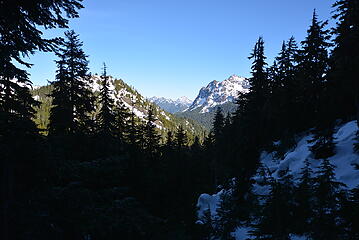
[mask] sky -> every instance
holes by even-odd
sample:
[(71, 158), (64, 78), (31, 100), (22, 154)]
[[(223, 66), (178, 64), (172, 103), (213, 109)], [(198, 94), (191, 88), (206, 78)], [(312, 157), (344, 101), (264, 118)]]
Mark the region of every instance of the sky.
[[(194, 0), (84, 0), (83, 4), (85, 8), (80, 10), (80, 18), (70, 20), (70, 28), (77, 32), (84, 44), (83, 49), (89, 57), (91, 73), (101, 73), (102, 63), (105, 62), (108, 68), (107, 73), (115, 77), (121, 78), (127, 83), (135, 88), (142, 94), (147, 97), (157, 96), (175, 99), (184, 95), (194, 100), (201, 86), (206, 86), (212, 79), (221, 81), (233, 74), (249, 77), (251, 62), (248, 57), (258, 37), (263, 36), (265, 43), (265, 52), (270, 64), (281, 48), (282, 41), (294, 36), (298, 42), (304, 39), (312, 17), (313, 9), (316, 9), (320, 20), (329, 20), (332, 25), (334, 21), (330, 19), (333, 0)], [(52, 53), (37, 53), (30, 57), (30, 62), (34, 64), (30, 71), (30, 78), (35, 85), (45, 85), (48, 80), (54, 80), (56, 68), (54, 61), (57, 57)], [(44, 37), (63, 36), (64, 29), (44, 30)]]

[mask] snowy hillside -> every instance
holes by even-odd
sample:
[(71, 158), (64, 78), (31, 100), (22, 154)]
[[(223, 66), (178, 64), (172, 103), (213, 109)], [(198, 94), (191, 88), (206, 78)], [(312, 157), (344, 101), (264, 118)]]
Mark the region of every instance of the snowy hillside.
[(205, 87), (201, 88), (198, 95), (190, 107), (186, 111), (200, 110), (200, 113), (204, 113), (212, 111), (215, 107), (223, 104), (229, 102), (234, 102), (240, 92), (244, 93), (248, 92), (249, 86), (248, 80), (246, 78), (237, 76), (238, 75), (233, 75), (226, 79), (221, 82), (215, 80), (211, 82)]
[(192, 102), (193, 101), (184, 96), (182, 97), (181, 97), (176, 100), (174, 100), (162, 97), (155, 97), (149, 98), (149, 101), (156, 104), (157, 105), (166, 111), (172, 113), (181, 112), (186, 109), (191, 105)]
[[(141, 120), (146, 120), (149, 106), (153, 104), (132, 87), (127, 84), (121, 79), (116, 79), (109, 75), (109, 88), (112, 92), (112, 97), (115, 101), (116, 104), (123, 103), (128, 110), (132, 112)], [(157, 128), (163, 131), (172, 130), (176, 129), (181, 124), (189, 133), (196, 134), (202, 132), (203, 130), (201, 126), (192, 120), (178, 117), (164, 110), (160, 106), (155, 106), (155, 113), (157, 120), (155, 124)], [(42, 103), (41, 107), (37, 111), (35, 122), (43, 121), (42, 128), (45, 128), (48, 123), (48, 117), (51, 106), (51, 100), (49, 96), (52, 90), (52, 85), (39, 87), (32, 90), (33, 97)], [(101, 88), (101, 76), (95, 74), (91, 76), (91, 82), (90, 87), (94, 94), (98, 94)], [(185, 99), (180, 99), (184, 102), (185, 102)]]
[[(359, 155), (353, 152), (354, 137), (358, 129), (356, 121), (352, 121), (339, 126), (336, 130), (333, 136), (336, 147), (336, 154), (332, 157), (328, 158), (332, 164), (336, 166), (335, 172), (337, 180), (345, 184), (349, 190), (359, 185), (359, 171), (355, 169), (355, 165), (359, 163)], [(313, 144), (307, 142), (313, 137), (309, 134), (308, 134), (298, 140), (296, 147), (285, 154), (284, 159), (280, 160), (274, 158), (274, 153), (268, 153), (264, 152), (261, 154), (260, 161), (264, 167), (269, 169), (272, 176), (276, 179), (278, 179), (278, 175), (281, 170), (289, 169), (295, 179), (297, 179), (301, 170), (304, 166), (304, 161), (308, 159), (311, 167), (315, 173), (320, 164), (320, 160), (314, 159), (312, 154), (308, 148)], [(216, 216), (216, 210), (219, 203), (221, 194), (223, 194), (224, 190), (222, 190), (217, 193), (212, 195), (207, 194), (203, 194), (199, 197), (197, 205), (199, 209), (198, 214), (200, 220), (204, 216), (204, 212), (208, 209), (210, 210), (212, 216)], [(268, 186), (261, 186), (259, 183), (262, 177), (259, 174), (253, 178), (254, 182), (253, 189), (255, 193), (263, 195), (268, 194)], [(250, 229), (246, 228), (238, 228), (234, 234), (237, 240), (250, 239), (250, 236), (247, 234)], [(305, 237), (293, 236), (292, 240), (306, 239)]]

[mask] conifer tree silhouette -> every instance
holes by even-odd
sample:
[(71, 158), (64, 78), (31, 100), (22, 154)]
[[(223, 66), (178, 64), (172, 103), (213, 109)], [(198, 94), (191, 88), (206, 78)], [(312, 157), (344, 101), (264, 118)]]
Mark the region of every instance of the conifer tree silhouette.
[(90, 115), (94, 110), (94, 97), (91, 91), (90, 86), (91, 79), (88, 73), (88, 62), (87, 57), (82, 49), (82, 43), (79, 39), (79, 36), (72, 30), (65, 33), (66, 39), (62, 44), (62, 48), (57, 52), (57, 56), (60, 58), (57, 62), (58, 68), (55, 83), (53, 81), (54, 89), (51, 95), (53, 99), (53, 106), (50, 113), (49, 135), (69, 135), (86, 133), (90, 133), (93, 129), (93, 122)]

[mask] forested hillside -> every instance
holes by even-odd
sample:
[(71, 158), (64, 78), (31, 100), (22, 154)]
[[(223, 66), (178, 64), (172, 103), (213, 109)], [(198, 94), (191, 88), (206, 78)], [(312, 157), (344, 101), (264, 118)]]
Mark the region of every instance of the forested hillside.
[[(149, 108), (153, 108), (154, 112), (155, 122), (157, 129), (163, 138), (164, 139), (168, 131), (175, 131), (177, 127), (182, 126), (188, 133), (190, 141), (193, 142), (195, 136), (199, 136), (203, 139), (206, 129), (195, 121), (182, 117), (178, 117), (170, 113), (166, 112), (146, 99), (136, 90), (128, 85), (121, 79), (117, 79), (109, 76), (109, 85), (112, 91), (111, 98), (114, 100), (115, 106), (124, 105), (128, 112), (134, 114), (137, 122), (146, 121), (146, 117), (148, 113)], [(36, 107), (35, 122), (37, 124), (38, 128), (42, 130), (45, 135), (49, 124), (49, 118), (52, 101), (51, 93), (54, 87), (50, 84), (50, 85), (38, 87), (34, 88), (31, 92), (36, 101), (40, 101), (40, 106)], [(101, 76), (97, 75), (93, 75), (89, 78), (91, 82), (89, 87), (95, 96), (100, 95), (101, 85)], [(91, 113), (93, 118), (96, 119), (101, 105), (100, 101), (95, 101), (95, 111)]]

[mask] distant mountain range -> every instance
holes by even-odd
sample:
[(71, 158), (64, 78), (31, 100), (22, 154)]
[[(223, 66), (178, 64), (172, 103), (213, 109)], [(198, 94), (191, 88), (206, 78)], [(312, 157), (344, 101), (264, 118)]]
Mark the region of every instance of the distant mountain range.
[(192, 100), (188, 99), (188, 98), (184, 96), (182, 97), (181, 97), (176, 100), (174, 100), (162, 97), (155, 97), (149, 98), (149, 101), (156, 104), (157, 105), (166, 111), (170, 113), (174, 113), (181, 112), (188, 108), (192, 103)]

